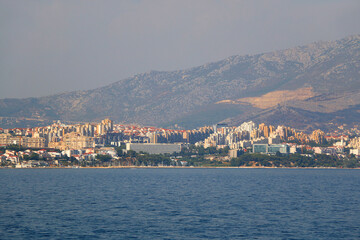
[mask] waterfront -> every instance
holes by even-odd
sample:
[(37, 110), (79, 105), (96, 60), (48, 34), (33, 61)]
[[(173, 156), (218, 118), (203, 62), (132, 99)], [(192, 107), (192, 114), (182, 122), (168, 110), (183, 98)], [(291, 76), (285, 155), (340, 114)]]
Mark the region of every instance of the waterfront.
[(0, 239), (64, 239), (68, 238), (83, 239), (124, 239), (128, 238), (143, 239), (255, 239), (353, 239), (360, 237), (360, 229), (358, 225), (360, 218), (360, 172), (356, 170), (326, 169), (200, 169), (180, 168), (169, 169), (130, 168), (120, 169), (0, 169), (0, 212), (2, 217), (0, 221)]

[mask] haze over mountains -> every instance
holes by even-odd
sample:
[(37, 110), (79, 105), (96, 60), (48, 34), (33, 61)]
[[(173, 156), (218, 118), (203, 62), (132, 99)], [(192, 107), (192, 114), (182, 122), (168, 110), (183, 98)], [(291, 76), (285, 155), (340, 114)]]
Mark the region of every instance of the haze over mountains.
[(65, 121), (94, 121), (108, 117), (118, 122), (171, 127), (176, 125), (185, 128), (191, 128), (223, 121), (231, 125), (250, 120), (272, 124), (284, 124), (302, 129), (327, 128), (337, 124), (357, 124), (360, 116), (360, 34), (329, 42), (319, 42), (284, 50), (254, 55), (232, 56), (223, 60), (184, 70), (174, 71), (152, 71), (121, 80), (110, 85), (87, 91), (78, 91), (37, 98), (13, 99), (0, 99), (0, 127), (23, 127), (29, 124), (41, 123), (59, 119)]

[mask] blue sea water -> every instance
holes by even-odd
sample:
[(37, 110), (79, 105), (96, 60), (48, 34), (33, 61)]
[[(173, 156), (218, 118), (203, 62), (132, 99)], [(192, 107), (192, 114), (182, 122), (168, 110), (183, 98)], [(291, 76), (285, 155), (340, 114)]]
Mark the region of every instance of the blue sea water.
[(360, 170), (302, 169), (0, 169), (0, 239), (360, 239)]

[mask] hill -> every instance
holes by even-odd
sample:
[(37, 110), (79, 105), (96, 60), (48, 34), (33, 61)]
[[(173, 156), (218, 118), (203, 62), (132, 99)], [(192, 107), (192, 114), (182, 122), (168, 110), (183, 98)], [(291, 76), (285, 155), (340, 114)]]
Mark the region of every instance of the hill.
[[(194, 127), (219, 122), (223, 120), (235, 124), (246, 116), (260, 114), (264, 111), (270, 111), (280, 105), (293, 110), (288, 113), (290, 118), (296, 112), (296, 120), (301, 123), (302, 117), (312, 119), (313, 115), (325, 114), (336, 117), (338, 113), (349, 114), (359, 111), (360, 99), (360, 36), (356, 35), (336, 41), (326, 42), (319, 42), (284, 50), (254, 55), (238, 56), (232, 56), (223, 60), (184, 70), (172, 71), (152, 71), (121, 80), (110, 85), (87, 91), (78, 91), (37, 98), (15, 99), (0, 99), (0, 114), (3, 128), (14, 123), (6, 119), (24, 119), (19, 123), (26, 125), (25, 119), (32, 119), (32, 123), (37, 119), (42, 122), (60, 119), (64, 121), (95, 121), (105, 117), (109, 117), (117, 122), (130, 123), (135, 123), (168, 127), (177, 124), (183, 127)], [(318, 117), (314, 119), (313, 124), (320, 123), (334, 119)], [(268, 118), (261, 117), (261, 121), (276, 121), (276, 115)]]

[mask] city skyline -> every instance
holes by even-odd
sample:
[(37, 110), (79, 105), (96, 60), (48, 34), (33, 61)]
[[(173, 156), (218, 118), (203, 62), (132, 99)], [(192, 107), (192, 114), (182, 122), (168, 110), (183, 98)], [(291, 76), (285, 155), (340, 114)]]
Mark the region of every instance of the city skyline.
[(125, 167), (136, 167), (140, 166), (161, 167), (210, 166), (214, 167), (218, 165), (226, 167), (236, 166), (269, 167), (348, 167), (352, 168), (359, 165), (355, 158), (360, 156), (360, 146), (359, 129), (355, 127), (340, 126), (332, 132), (325, 132), (318, 129), (308, 133), (283, 125), (273, 126), (262, 123), (258, 125), (251, 121), (245, 122), (238, 126), (228, 126), (224, 124), (216, 124), (212, 126), (205, 126), (198, 129), (188, 130), (179, 130), (133, 125), (114, 124), (110, 119), (104, 119), (100, 123), (72, 124), (68, 125), (59, 121), (47, 126), (28, 128), (0, 129), (0, 167), (30, 168), (37, 167)]
[(360, 1), (356, 0), (114, 0), (99, 1), (78, 0), (0, 0), (0, 213), (0, 239), (302, 239), (357, 239), (360, 235), (359, 221), (360, 189)]

